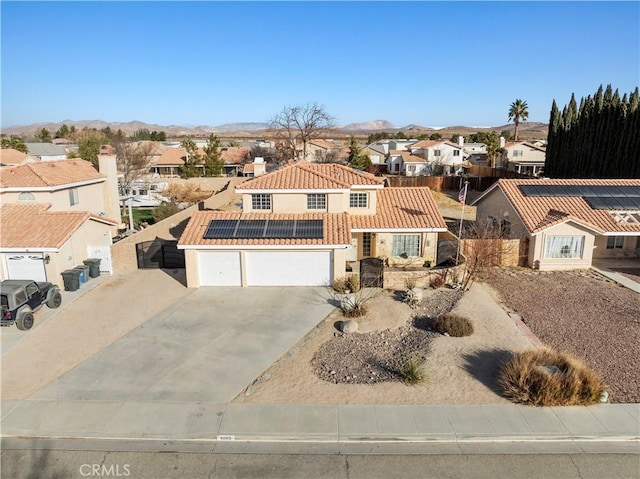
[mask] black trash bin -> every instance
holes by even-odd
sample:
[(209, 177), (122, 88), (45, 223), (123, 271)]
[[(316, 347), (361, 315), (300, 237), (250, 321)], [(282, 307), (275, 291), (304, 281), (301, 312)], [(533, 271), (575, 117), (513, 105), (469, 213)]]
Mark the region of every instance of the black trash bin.
[(100, 276), (100, 265), (101, 259), (99, 258), (89, 258), (83, 261), (84, 264), (89, 266), (90, 267), (89, 276), (92, 278), (96, 278)]
[(61, 272), (63, 278), (64, 286), (65, 291), (77, 291), (80, 287), (80, 279), (81, 271), (77, 269), (72, 269)]

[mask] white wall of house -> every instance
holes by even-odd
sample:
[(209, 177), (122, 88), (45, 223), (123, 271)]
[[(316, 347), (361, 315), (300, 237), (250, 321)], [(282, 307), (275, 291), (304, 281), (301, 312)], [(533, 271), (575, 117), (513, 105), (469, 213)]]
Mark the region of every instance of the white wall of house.
[(431, 171), (431, 169), (427, 163), (406, 162), (402, 164), (402, 173), (406, 176), (423, 176), (428, 175)]
[(402, 171), (403, 160), (401, 155), (390, 154), (387, 160), (387, 171), (390, 173), (401, 173)]
[(546, 156), (546, 151), (523, 144), (516, 144), (514, 145), (507, 145), (505, 148), (509, 163), (529, 163), (544, 164)]
[[(593, 254), (595, 236), (593, 232), (574, 223), (566, 222), (547, 229), (531, 237), (529, 256), (529, 266), (543, 270), (558, 270), (585, 269), (591, 266)], [(582, 238), (582, 245), (580, 257), (550, 257), (547, 248), (551, 238)]]
[[(31, 190), (27, 188), (20, 192), (12, 191), (4, 191), (1, 196), (2, 203), (13, 203), (17, 202), (26, 204), (33, 203), (50, 203), (51, 207), (49, 211), (88, 211), (96, 214), (101, 211), (106, 211), (106, 207), (103, 194), (104, 181), (101, 182), (73, 187), (66, 187), (52, 191), (39, 191), (35, 189)], [(33, 200), (25, 199), (31, 196), (27, 193), (31, 193)], [(70, 193), (73, 189), (76, 192)], [(73, 201), (70, 199), (73, 195)], [(77, 203), (72, 204), (77, 200)]]
[(448, 166), (460, 165), (463, 161), (463, 154), (462, 149), (443, 142), (439, 144), (425, 148), (414, 148), (416, 149), (409, 148), (412, 154), (425, 158), (428, 162), (432, 163), (433, 162)]
[(409, 150), (409, 146), (417, 142), (417, 140), (413, 139), (406, 139), (408, 140), (400, 139), (395, 139), (389, 141), (388, 145), (389, 151), (394, 150), (406, 151)]

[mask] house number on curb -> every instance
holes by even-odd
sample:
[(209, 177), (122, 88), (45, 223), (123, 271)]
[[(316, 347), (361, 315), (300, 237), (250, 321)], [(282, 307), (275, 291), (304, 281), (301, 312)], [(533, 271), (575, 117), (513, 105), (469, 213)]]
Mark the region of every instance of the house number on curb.
[(233, 435), (218, 435), (217, 438), (218, 441), (235, 441), (235, 436)]

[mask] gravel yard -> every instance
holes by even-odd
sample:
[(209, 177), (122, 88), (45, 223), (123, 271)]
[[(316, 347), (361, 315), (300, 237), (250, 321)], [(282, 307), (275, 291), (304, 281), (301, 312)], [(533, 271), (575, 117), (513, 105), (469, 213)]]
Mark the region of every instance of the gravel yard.
[(640, 295), (592, 272), (582, 271), (560, 272), (533, 272), (529, 270), (515, 271), (496, 269), (486, 276), (486, 282), (496, 289), (508, 307), (520, 314), (527, 325), (545, 344), (555, 349), (570, 353), (582, 359), (599, 373), (607, 384), (611, 402), (622, 403), (640, 403), (640, 311)]

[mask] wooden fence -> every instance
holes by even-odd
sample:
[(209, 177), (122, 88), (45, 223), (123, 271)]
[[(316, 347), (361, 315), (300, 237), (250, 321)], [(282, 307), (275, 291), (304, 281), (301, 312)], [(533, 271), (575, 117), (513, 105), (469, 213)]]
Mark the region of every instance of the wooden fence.
[(399, 176), (386, 176), (390, 187), (428, 187), (435, 191), (452, 190), (461, 190), (464, 181), (468, 181), (470, 189), (476, 191), (484, 191), (501, 178), (534, 178), (531, 176), (525, 175), (510, 171), (474, 165), (469, 168), (464, 176), (417, 176), (413, 177)]

